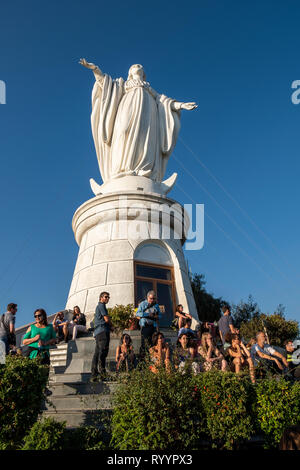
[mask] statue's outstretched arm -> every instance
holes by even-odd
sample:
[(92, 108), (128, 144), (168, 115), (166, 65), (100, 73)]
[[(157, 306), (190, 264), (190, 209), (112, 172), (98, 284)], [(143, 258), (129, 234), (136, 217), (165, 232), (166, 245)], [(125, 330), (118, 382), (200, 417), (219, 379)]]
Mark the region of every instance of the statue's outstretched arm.
[(173, 110), (177, 111), (183, 109), (188, 110), (192, 110), (198, 107), (198, 105), (194, 102), (183, 103), (183, 102), (174, 101), (172, 104), (172, 106)]
[[(192, 110), (198, 107), (198, 106), (195, 102), (191, 102), (185, 103), (177, 101), (173, 101), (171, 106), (174, 111), (178, 111), (182, 109), (188, 110)], [(162, 95), (161, 95), (157, 92), (151, 87), (149, 87), (149, 90), (155, 99), (159, 99)]]
[(87, 68), (92, 70), (97, 81), (102, 81), (104, 76), (103, 72), (102, 72), (98, 66), (92, 63), (87, 62), (86, 59), (82, 58), (79, 61), (80, 64)]

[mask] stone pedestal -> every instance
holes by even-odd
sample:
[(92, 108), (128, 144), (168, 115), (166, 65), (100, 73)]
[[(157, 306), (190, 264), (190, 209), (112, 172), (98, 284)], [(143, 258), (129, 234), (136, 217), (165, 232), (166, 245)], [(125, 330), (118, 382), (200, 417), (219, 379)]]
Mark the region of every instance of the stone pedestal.
[(143, 188), (138, 188), (134, 191), (123, 191), (106, 194), (100, 194), (81, 205), (74, 214), (72, 226), (76, 240), (80, 248), (67, 302), (66, 309), (72, 309), (76, 304), (88, 316), (88, 320), (92, 320), (99, 298), (100, 291), (108, 291), (111, 297), (108, 307), (112, 307), (117, 304), (135, 304), (135, 284), (134, 261), (143, 261), (173, 268), (175, 288), (175, 303), (184, 305), (184, 310), (190, 313), (194, 318), (193, 325), (198, 321), (198, 317), (189, 279), (187, 266), (182, 248), (189, 225), (189, 220), (181, 205), (164, 195), (152, 193), (144, 193)]

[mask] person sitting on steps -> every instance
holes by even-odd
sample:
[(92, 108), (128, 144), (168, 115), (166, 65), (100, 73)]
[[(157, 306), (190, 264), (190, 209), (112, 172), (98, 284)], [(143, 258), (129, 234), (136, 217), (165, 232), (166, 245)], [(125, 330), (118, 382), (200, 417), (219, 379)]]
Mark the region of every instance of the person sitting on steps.
[(183, 327), (186, 319), (188, 318), (192, 320), (192, 316), (188, 313), (185, 313), (183, 310), (183, 305), (179, 304), (176, 308), (175, 316), (178, 320), (177, 324), (179, 330)]
[(250, 353), (246, 347), (241, 340), (240, 336), (237, 334), (231, 334), (231, 345), (228, 349), (229, 354), (232, 359), (232, 363), (234, 367), (235, 373), (239, 373), (241, 369), (248, 365), (250, 374), (251, 382), (255, 384), (255, 374), (254, 365)]
[(184, 320), (183, 327), (179, 330), (178, 334), (178, 338), (181, 334), (186, 334), (192, 338), (196, 338), (196, 332), (191, 328), (192, 320), (191, 318), (187, 318)]
[(128, 372), (136, 367), (136, 356), (135, 356), (131, 338), (129, 334), (124, 333), (121, 338), (120, 343), (116, 350), (116, 371), (119, 372), (125, 371)]
[(198, 348), (198, 355), (204, 359), (203, 368), (204, 366), (204, 371), (208, 371), (215, 367), (215, 368), (220, 369), (225, 372), (227, 368), (227, 363), (224, 357), (219, 349), (215, 345), (212, 339), (212, 335), (208, 332), (203, 334), (201, 340), (201, 344)]
[(68, 336), (69, 332), (68, 328), (69, 322), (64, 316), (64, 312), (62, 311), (58, 311), (60, 312), (57, 312), (53, 320), (52, 324), (58, 338), (58, 342), (59, 342), (63, 340), (66, 342), (68, 341)]
[(149, 351), (150, 363), (151, 361), (150, 370), (154, 373), (158, 373), (158, 368), (163, 367), (169, 372), (171, 371), (170, 352), (169, 344), (165, 340), (163, 333), (159, 332), (155, 332), (152, 337), (152, 342), (153, 346), (152, 346)]
[(161, 317), (161, 312), (158, 304), (156, 298), (156, 293), (152, 290), (147, 293), (147, 299), (143, 301), (139, 304), (137, 312), (136, 317), (140, 319), (141, 333), (141, 343), (140, 354), (141, 358), (145, 357), (145, 350), (152, 346), (152, 337), (155, 331), (157, 331), (159, 327), (159, 321)]

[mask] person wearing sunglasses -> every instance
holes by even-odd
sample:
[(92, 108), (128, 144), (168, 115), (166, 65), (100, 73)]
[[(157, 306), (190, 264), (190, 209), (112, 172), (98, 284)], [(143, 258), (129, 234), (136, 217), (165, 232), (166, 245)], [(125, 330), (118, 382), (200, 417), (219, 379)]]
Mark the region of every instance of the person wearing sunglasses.
[(37, 309), (34, 313), (35, 323), (30, 326), (24, 336), (23, 341), (23, 345), (28, 345), (29, 358), (32, 359), (39, 357), (41, 358), (41, 363), (46, 365), (50, 365), (50, 361), (49, 346), (56, 343), (56, 333), (54, 329), (52, 324), (48, 324), (47, 319), (47, 315), (44, 309)]
[(93, 333), (96, 343), (95, 351), (92, 362), (91, 373), (91, 381), (94, 382), (105, 379), (106, 373), (106, 358), (108, 354), (109, 349), (110, 337), (110, 333), (113, 329), (113, 326), (107, 310), (106, 305), (109, 302), (110, 296), (108, 292), (102, 292), (100, 295), (99, 302), (96, 308), (94, 320), (94, 333)]
[(65, 318), (64, 313), (64, 311), (60, 311), (55, 314), (52, 324), (56, 333), (58, 338), (58, 342), (62, 341), (63, 339), (66, 343), (68, 342), (69, 330), (69, 321)]

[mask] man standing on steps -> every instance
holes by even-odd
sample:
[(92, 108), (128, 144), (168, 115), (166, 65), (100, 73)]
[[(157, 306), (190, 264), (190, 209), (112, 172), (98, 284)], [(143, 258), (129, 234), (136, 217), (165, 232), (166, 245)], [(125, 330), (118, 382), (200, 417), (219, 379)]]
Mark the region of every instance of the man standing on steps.
[(95, 351), (94, 355), (92, 363), (91, 373), (92, 371), (91, 380), (96, 382), (99, 378), (103, 380), (105, 378), (106, 370), (106, 358), (108, 354), (109, 348), (110, 337), (110, 333), (113, 329), (111, 321), (107, 310), (106, 305), (109, 301), (110, 296), (108, 292), (102, 292), (100, 295), (99, 302), (96, 308), (94, 322), (94, 335), (96, 343)]
[(240, 332), (234, 327), (229, 305), (224, 305), (221, 310), (222, 310), (223, 314), (218, 323), (219, 330), (221, 341), (222, 339), (223, 345), (225, 342), (225, 338), (228, 333), (234, 334), (238, 334)]
[(17, 310), (17, 304), (13, 303), (8, 304), (6, 313), (3, 314), (0, 319), (0, 339), (4, 344), (6, 355), (9, 353), (10, 349), (16, 345), (15, 328), (15, 317)]

